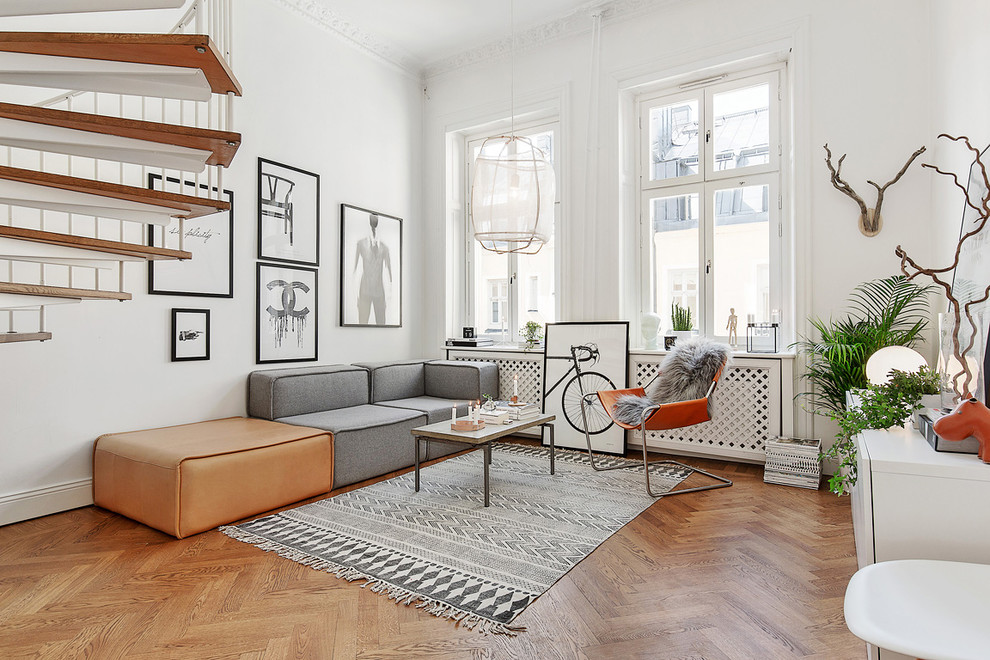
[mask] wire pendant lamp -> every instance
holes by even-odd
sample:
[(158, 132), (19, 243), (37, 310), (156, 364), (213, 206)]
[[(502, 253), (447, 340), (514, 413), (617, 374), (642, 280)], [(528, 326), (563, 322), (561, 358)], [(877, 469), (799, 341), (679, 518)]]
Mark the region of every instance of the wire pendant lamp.
[(552, 238), (555, 191), (555, 178), (552, 165), (541, 150), (525, 137), (512, 135), (486, 138), (476, 161), (471, 203), (471, 214), (475, 238), (484, 249), (498, 253), (512, 253), (535, 254)]
[[(475, 173), (472, 185), (470, 212), (475, 238), (484, 249), (501, 254), (508, 253), (535, 254), (552, 239), (555, 196), (555, 176), (552, 164), (545, 153), (529, 139), (514, 135), (514, 26), (510, 51), (510, 120), (512, 124), (510, 134), (487, 138), (483, 143), (475, 163)], [(513, 4), (510, 0), (510, 22), (512, 22)]]

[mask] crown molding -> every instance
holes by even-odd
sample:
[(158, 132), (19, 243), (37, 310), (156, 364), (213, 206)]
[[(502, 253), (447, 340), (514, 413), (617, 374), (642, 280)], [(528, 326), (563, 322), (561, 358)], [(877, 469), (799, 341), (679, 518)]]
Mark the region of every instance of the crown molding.
[(595, 0), (555, 19), (532, 26), (515, 35), (514, 39), (507, 37), (491, 41), (474, 48), (428, 63), (424, 65), (408, 53), (387, 43), (345, 19), (318, 0), (272, 0), (278, 4), (341, 38), (347, 44), (379, 61), (391, 66), (416, 79), (428, 78), (447, 73), (482, 62), (508, 58), (512, 52), (524, 52), (543, 45), (590, 31), (592, 24), (592, 16), (601, 12), (603, 26), (658, 11), (675, 4), (684, 4), (693, 0)]
[(514, 41), (511, 37), (505, 37), (427, 64), (423, 69), (422, 76), (427, 79), (483, 62), (507, 58), (513, 52), (524, 52), (565, 38), (591, 31), (593, 16), (601, 12), (603, 26), (654, 12), (674, 4), (682, 4), (692, 0), (610, 0), (592, 2), (556, 19), (533, 26), (515, 35)]
[(317, 0), (273, 0), (278, 4), (305, 18), (314, 24), (342, 38), (348, 45), (377, 60), (393, 67), (410, 76), (419, 79), (423, 70), (421, 64), (408, 54), (383, 41), (344, 19)]

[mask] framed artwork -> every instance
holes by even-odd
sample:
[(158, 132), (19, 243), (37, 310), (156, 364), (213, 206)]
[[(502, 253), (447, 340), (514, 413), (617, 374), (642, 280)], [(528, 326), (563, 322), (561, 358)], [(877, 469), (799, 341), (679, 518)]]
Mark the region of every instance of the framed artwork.
[[(543, 413), (556, 414), (555, 431), (555, 446), (581, 449), (586, 448), (585, 427), (580, 404), (582, 393), (591, 394), (600, 390), (620, 389), (625, 387), (628, 375), (629, 321), (606, 321), (602, 322), (572, 322), (550, 323), (546, 325), (542, 393)], [(587, 419), (593, 450), (622, 456), (625, 452), (625, 431), (615, 425), (597, 400), (587, 409)]]
[(278, 262), (319, 265), (319, 224), (320, 194), (319, 175), (286, 165), (258, 158), (258, 259)]
[(402, 327), (402, 219), (349, 205), (341, 204), (341, 258), (340, 325), (348, 326)]
[[(233, 253), (234, 237), (233, 206), (234, 200), (232, 190), (223, 190), (224, 199), (231, 204), (230, 210), (184, 220), (183, 226), (184, 238), (183, 249), (194, 254), (192, 259), (183, 261), (155, 260), (148, 262), (148, 293), (155, 295), (174, 295), (227, 298), (233, 298)], [(167, 227), (151, 227), (148, 234), (148, 245), (179, 250), (179, 221), (174, 219)], [(180, 182), (177, 178), (169, 177), (163, 180), (162, 175), (150, 173), (148, 177), (148, 188), (179, 194), (196, 195), (197, 184), (193, 181)], [(199, 184), (200, 192), (208, 189), (207, 184)]]
[(257, 263), (256, 363), (317, 361), (318, 317), (318, 269), (273, 264)]
[(210, 360), (210, 309), (195, 309), (173, 308), (171, 312), (171, 362), (205, 360)]

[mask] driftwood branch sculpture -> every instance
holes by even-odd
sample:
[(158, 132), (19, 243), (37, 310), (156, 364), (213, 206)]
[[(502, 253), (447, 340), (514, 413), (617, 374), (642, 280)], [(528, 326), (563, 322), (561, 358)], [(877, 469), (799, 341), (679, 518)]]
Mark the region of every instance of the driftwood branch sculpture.
[(830, 173), (832, 183), (835, 188), (853, 199), (858, 204), (860, 211), (859, 228), (864, 235), (871, 237), (879, 233), (882, 227), (882, 220), (881, 211), (884, 195), (887, 189), (901, 178), (916, 158), (926, 151), (924, 145), (915, 151), (895, 177), (882, 186), (871, 180), (867, 182), (877, 190), (877, 198), (873, 209), (869, 208), (863, 198), (845, 181), (841, 177), (841, 167), (846, 154), (841, 155), (834, 167), (832, 161), (832, 154), (827, 143), (823, 146), (827, 155), (825, 160)]
[[(938, 138), (945, 138), (954, 142), (962, 142), (972, 154), (977, 176), (982, 177), (984, 194), (982, 199), (975, 201), (970, 198), (966, 188), (955, 173), (944, 171), (932, 164), (923, 164), (922, 167), (932, 169), (938, 174), (949, 177), (966, 198), (966, 204), (977, 213), (971, 229), (960, 235), (952, 262), (947, 266), (940, 268), (925, 268), (916, 263), (899, 244), (895, 250), (895, 255), (899, 257), (901, 270), (909, 281), (922, 274), (930, 277), (943, 291), (949, 302), (953, 323), (951, 338), (953, 357), (958, 364), (951, 367), (960, 369), (957, 373), (949, 374), (956, 400), (970, 397), (973, 390), (975, 374), (965, 356), (973, 349), (978, 333), (977, 325), (972, 313), (972, 307), (990, 299), (990, 283), (983, 289), (982, 293), (965, 302), (953, 291), (953, 273), (959, 264), (964, 244), (982, 232), (990, 219), (990, 179), (978, 149), (973, 146), (968, 137), (940, 134)], [(968, 339), (964, 339), (963, 326), (964, 320), (968, 327)]]

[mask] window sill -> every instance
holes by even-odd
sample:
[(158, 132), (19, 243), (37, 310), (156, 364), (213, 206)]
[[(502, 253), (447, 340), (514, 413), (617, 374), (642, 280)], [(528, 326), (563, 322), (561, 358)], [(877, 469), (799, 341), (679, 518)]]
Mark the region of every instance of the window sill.
[[(742, 349), (737, 349), (732, 352), (732, 356), (737, 358), (770, 359), (796, 359), (796, 353), (792, 352), (748, 352)], [(669, 351), (662, 349), (631, 348), (629, 352), (632, 355), (667, 355)]]

